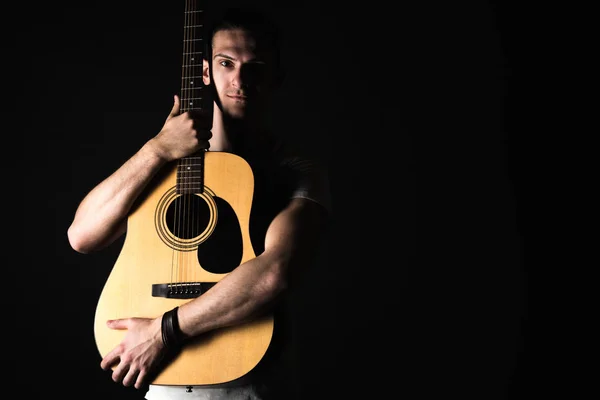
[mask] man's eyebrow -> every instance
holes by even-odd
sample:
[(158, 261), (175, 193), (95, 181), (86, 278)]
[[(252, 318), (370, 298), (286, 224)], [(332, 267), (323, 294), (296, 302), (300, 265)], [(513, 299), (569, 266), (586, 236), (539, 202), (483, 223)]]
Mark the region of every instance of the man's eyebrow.
[[(234, 61), (238, 61), (237, 60), (236, 58), (226, 54), (222, 53), (217, 53), (213, 55), (213, 59), (215, 59), (218, 57), (219, 57)], [(265, 61), (257, 58), (258, 59), (254, 59), (247, 61), (247, 63), (260, 64), (265, 64)]]
[(235, 58), (230, 56), (223, 53), (218, 53), (214, 54), (213, 58), (221, 57), (224, 58), (231, 60), (236, 60)]

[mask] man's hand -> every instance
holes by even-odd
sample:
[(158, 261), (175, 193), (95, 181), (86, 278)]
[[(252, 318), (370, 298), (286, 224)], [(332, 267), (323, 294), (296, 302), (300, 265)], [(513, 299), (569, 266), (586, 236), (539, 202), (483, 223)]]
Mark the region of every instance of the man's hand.
[(140, 389), (147, 384), (146, 380), (155, 372), (165, 355), (165, 348), (162, 340), (161, 327), (161, 317), (155, 319), (147, 318), (131, 318), (111, 320), (107, 321), (107, 326), (112, 329), (127, 330), (122, 342), (102, 359), (100, 366), (103, 370), (108, 370), (115, 366), (112, 375), (113, 382), (121, 382), (125, 387), (134, 385), (136, 389)]
[(208, 149), (210, 145), (209, 140), (212, 136), (211, 130), (212, 126), (212, 116), (209, 111), (201, 110), (188, 111), (180, 114), (180, 101), (178, 96), (174, 96), (174, 104), (160, 132), (149, 142), (157, 155), (166, 161), (170, 161), (188, 156), (201, 149)]

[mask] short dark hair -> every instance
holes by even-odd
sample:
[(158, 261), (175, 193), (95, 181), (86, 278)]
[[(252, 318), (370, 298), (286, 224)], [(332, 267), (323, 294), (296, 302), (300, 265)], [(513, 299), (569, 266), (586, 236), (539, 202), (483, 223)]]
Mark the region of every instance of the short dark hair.
[(278, 80), (282, 79), (284, 69), (281, 54), (282, 36), (282, 32), (275, 20), (268, 15), (265, 11), (255, 7), (245, 6), (247, 7), (234, 7), (228, 8), (219, 12), (213, 12), (209, 17), (205, 27), (206, 48), (204, 52), (204, 57), (208, 62), (212, 57), (212, 39), (216, 33), (223, 30), (242, 29), (250, 33), (256, 39), (258, 52), (269, 54), (272, 58), (274, 70), (278, 76)]

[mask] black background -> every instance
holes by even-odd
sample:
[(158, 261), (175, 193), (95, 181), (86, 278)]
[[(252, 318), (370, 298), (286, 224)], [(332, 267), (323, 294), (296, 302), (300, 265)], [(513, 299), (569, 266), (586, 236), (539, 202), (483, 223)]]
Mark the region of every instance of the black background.
[[(527, 307), (528, 272), (524, 262), (523, 183), (520, 173), (524, 156), (513, 83), (521, 70), (514, 44), (521, 23), (513, 3), (487, 1), (427, 2), (415, 7), (371, 2), (352, 6), (347, 2), (312, 2), (292, 4), (262, 1), (286, 29), (287, 76), (274, 112), (274, 125), (329, 164), (335, 210), (326, 246), (297, 306), (301, 353), (302, 398), (432, 398), (433, 394), (482, 399), (528, 398)], [(48, 4), (14, 11), (27, 22), (14, 42), (28, 61), (16, 71), (25, 74), (16, 82), (19, 143), (31, 153), (24, 168), (36, 183), (22, 187), (32, 194), (16, 202), (17, 209), (31, 212), (8, 215), (24, 228), (18, 242), (28, 266), (16, 269), (24, 282), (36, 281), (30, 295), (11, 298), (26, 319), (19, 330), (25, 344), (19, 348), (14, 375), (29, 393), (56, 391), (85, 398), (143, 398), (143, 393), (114, 384), (101, 368), (93, 337), (93, 315), (100, 291), (120, 250), (118, 245), (95, 255), (79, 255), (69, 248), (66, 232), (79, 201), (94, 185), (117, 168), (160, 129), (180, 85), (182, 1), (150, 3), (136, 0)]]

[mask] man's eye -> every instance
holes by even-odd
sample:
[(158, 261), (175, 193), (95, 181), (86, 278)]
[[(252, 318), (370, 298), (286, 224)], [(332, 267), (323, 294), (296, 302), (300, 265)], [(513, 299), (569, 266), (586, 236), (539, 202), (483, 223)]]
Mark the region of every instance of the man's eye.
[(232, 66), (232, 65), (231, 61), (227, 60), (222, 60), (218, 62), (220, 63), (219, 64), (224, 67), (227, 67)]

